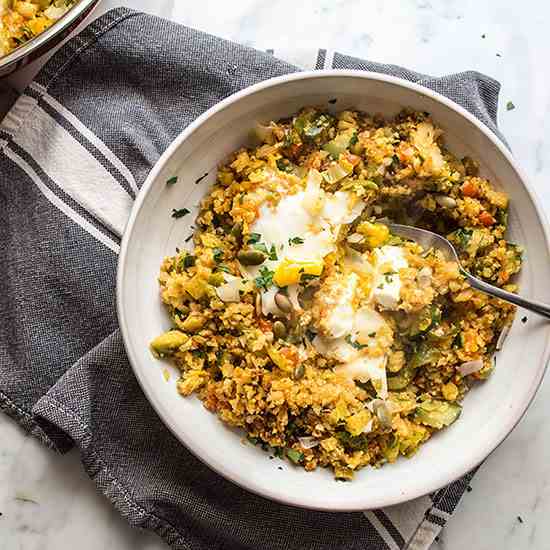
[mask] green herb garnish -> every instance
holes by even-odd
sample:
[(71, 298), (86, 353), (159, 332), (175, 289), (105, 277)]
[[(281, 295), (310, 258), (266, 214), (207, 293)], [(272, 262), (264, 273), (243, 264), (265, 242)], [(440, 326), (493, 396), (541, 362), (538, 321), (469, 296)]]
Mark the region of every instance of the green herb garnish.
[(345, 338), (345, 341), (351, 346), (355, 349), (359, 350), (363, 349), (369, 346), (361, 344), (358, 342), (352, 339), (351, 335), (348, 334)]
[(278, 159), (276, 162), (277, 167), (280, 171), (287, 172), (291, 172), (293, 167), (291, 166), (293, 165), (283, 159)]
[(223, 259), (224, 256), (223, 251), (222, 249), (218, 248), (214, 248), (213, 251), (213, 258), (216, 263), (220, 263)]
[(515, 106), (513, 102), (512, 101), (508, 101), (506, 105), (506, 109), (507, 111), (511, 111), (511, 110), (515, 109)]
[(167, 185), (173, 185), (178, 182), (178, 177), (176, 176), (172, 176), (174, 177), (170, 177), (166, 182)]
[(186, 208), (182, 208), (180, 209), (173, 209), (172, 212), (172, 217), (177, 219), (180, 218), (181, 218), (190, 213), (190, 212), (191, 211)]
[(260, 275), (254, 279), (256, 286), (260, 289), (268, 290), (268, 288), (272, 285), (273, 281), (274, 271), (269, 270), (266, 266), (260, 268)]
[(276, 250), (275, 245), (272, 245), (268, 255), (270, 260), (275, 261), (279, 260), (278, 259), (278, 256)]
[(253, 244), (258, 243), (261, 239), (261, 234), (257, 233), (251, 233), (248, 235), (248, 239), (247, 244)]
[(299, 245), (304, 243), (304, 239), (300, 237), (293, 237), (288, 240), (289, 245)]

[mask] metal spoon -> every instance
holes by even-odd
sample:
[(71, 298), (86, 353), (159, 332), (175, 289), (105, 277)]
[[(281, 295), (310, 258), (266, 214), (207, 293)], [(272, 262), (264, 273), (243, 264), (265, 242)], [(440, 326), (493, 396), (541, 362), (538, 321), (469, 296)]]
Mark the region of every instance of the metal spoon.
[(461, 265), (458, 255), (454, 247), (448, 240), (441, 236), (430, 231), (410, 226), (388, 223), (388, 227), (393, 234), (416, 242), (426, 249), (433, 248), (440, 250), (447, 258), (456, 261), (460, 271), (472, 288), (480, 291), (538, 314), (550, 320), (550, 306), (541, 302), (526, 299), (485, 282), (467, 272)]

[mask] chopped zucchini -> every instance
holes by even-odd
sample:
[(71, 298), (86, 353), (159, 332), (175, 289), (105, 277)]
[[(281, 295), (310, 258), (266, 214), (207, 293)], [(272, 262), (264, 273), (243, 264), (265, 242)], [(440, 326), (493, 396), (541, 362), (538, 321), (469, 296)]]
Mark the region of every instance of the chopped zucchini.
[(429, 399), (418, 405), (415, 414), (415, 420), (422, 424), (438, 429), (448, 426), (459, 418), (462, 408), (459, 404)]

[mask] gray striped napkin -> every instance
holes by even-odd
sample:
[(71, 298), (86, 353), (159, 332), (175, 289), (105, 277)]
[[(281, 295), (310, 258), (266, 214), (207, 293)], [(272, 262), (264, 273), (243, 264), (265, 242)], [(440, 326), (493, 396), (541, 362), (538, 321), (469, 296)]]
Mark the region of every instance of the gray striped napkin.
[(198, 115), (224, 97), (257, 81), (307, 68), (353, 68), (393, 74), (434, 89), (460, 103), (496, 133), (497, 82), (473, 71), (435, 79), (393, 66), (381, 65), (323, 50), (291, 56), (295, 64), (285, 63), (273, 54), (259, 52), (157, 18), (119, 8), (103, 16), (64, 46), (47, 64), (0, 124), (0, 276), (3, 284), (0, 299), (0, 407), (58, 453), (77, 445), (86, 471), (131, 525), (155, 531), (175, 549), (327, 550), (333, 548), (387, 550), (428, 548), (455, 508), (471, 478), (471, 474), (430, 495), (399, 506), (369, 512), (337, 514), (308, 511), (277, 504), (248, 493), (215, 474), (190, 454), (164, 427), (141, 392), (129, 366), (117, 326), (114, 306), (116, 261), (120, 240), (132, 203), (149, 170), (174, 137)]

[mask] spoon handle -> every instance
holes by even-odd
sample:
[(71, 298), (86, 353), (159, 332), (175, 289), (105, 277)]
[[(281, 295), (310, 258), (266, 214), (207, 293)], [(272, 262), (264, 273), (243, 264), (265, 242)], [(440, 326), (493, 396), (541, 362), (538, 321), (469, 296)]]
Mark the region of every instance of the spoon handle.
[(464, 270), (461, 270), (462, 274), (465, 276), (471, 287), (485, 293), (521, 307), (525, 309), (536, 313), (550, 320), (550, 305), (541, 302), (525, 299), (520, 296), (487, 283), (473, 276)]

